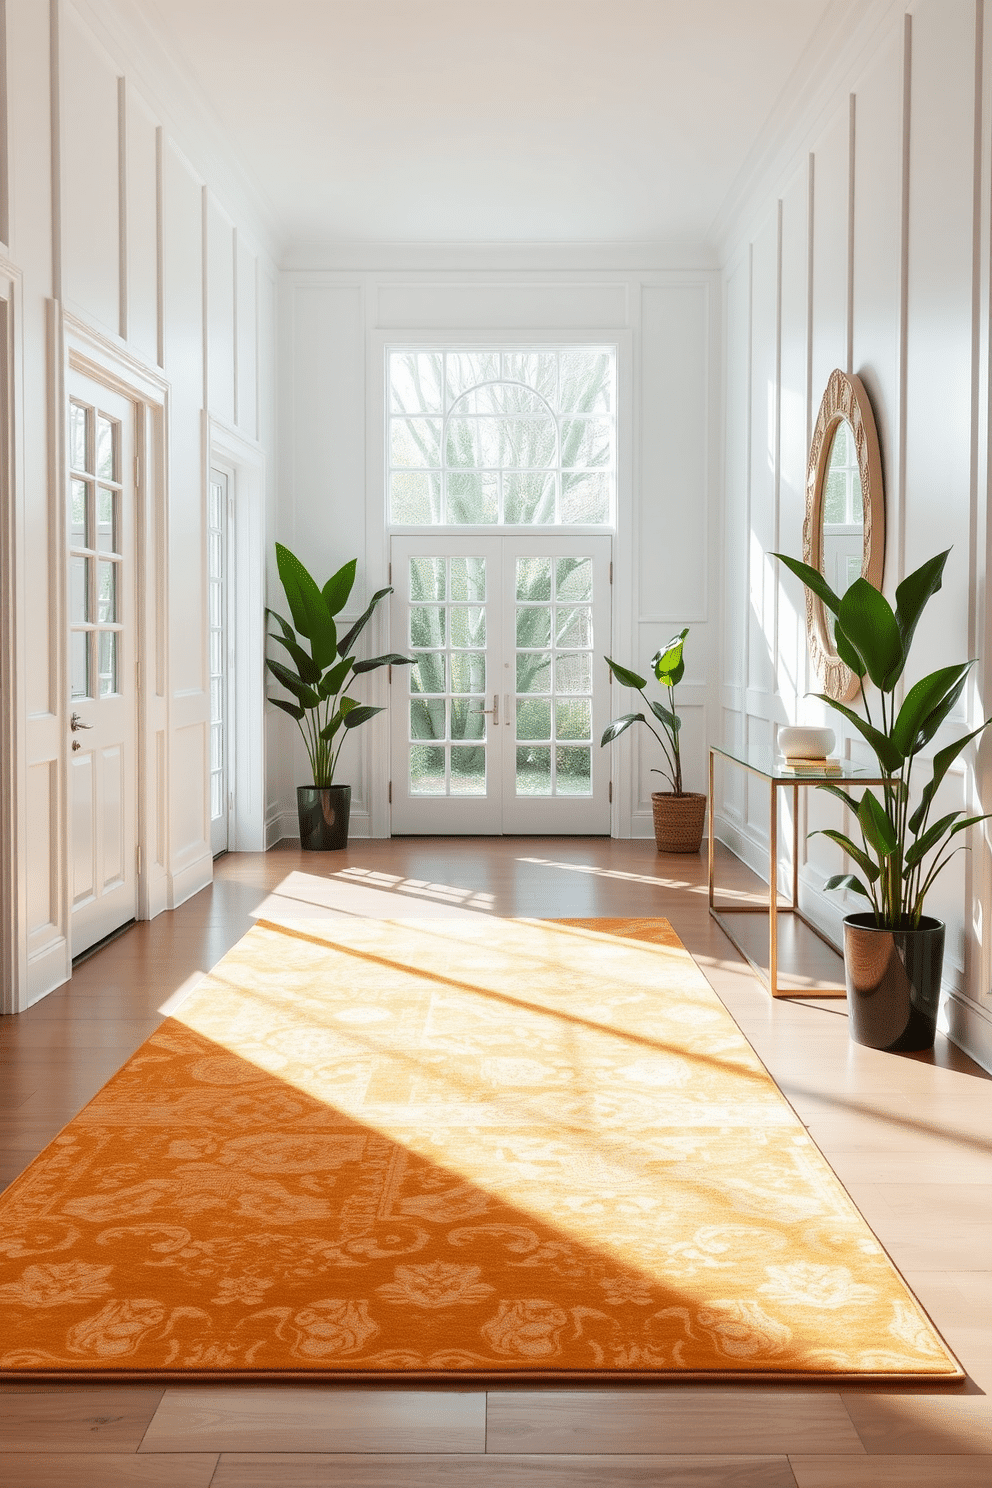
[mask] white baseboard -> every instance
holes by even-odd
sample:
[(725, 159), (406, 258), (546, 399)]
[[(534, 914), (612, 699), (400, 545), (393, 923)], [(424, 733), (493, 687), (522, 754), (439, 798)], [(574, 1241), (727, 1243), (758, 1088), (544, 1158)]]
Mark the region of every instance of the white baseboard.
[(173, 910), (211, 883), (213, 878), (213, 856), (207, 853), (177, 872), (169, 875), (168, 907)]
[(948, 1037), (986, 1071), (992, 1073), (992, 1013), (958, 992), (953, 990), (943, 998), (942, 1012), (946, 1020), (946, 1031)]
[(16, 1011), (23, 1011), (32, 1006), (68, 980), (71, 975), (71, 968), (66, 940), (61, 935), (33, 957), (28, 960), (24, 995), (21, 1007)]
[[(265, 851), (284, 840), (299, 841), (299, 824), (296, 809), (273, 812), (266, 820), (265, 829)], [(371, 816), (369, 812), (358, 812), (351, 815), (349, 823), (349, 840), (372, 839)]]

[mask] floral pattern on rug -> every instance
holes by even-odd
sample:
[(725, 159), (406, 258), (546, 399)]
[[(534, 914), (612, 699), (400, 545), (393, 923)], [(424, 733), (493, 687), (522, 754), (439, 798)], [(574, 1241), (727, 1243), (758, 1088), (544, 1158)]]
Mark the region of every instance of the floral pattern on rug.
[(0, 1200), (0, 1368), (6, 1375), (272, 1377), (825, 1377), (860, 1375), (959, 1378), (959, 1368), (723, 1006), (665, 921), (306, 921), (294, 926), (257, 924)]

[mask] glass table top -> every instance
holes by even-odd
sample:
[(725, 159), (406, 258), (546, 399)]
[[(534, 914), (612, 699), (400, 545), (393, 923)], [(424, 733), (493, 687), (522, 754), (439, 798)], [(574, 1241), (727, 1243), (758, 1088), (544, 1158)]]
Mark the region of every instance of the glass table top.
[(831, 759), (827, 767), (810, 762), (789, 763), (779, 751), (769, 747), (753, 747), (746, 751), (739, 751), (729, 746), (712, 744), (711, 751), (772, 782), (793, 784), (801, 782), (813, 784), (855, 782), (874, 785), (883, 783), (883, 776), (844, 758)]

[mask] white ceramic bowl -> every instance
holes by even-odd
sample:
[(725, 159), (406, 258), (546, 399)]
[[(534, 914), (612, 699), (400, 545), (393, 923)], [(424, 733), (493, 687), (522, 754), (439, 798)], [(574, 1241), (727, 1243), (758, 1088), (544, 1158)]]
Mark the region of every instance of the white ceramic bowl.
[(802, 726), (789, 726), (778, 729), (778, 745), (783, 755), (788, 759), (817, 759), (829, 756), (835, 745), (835, 732), (827, 727)]

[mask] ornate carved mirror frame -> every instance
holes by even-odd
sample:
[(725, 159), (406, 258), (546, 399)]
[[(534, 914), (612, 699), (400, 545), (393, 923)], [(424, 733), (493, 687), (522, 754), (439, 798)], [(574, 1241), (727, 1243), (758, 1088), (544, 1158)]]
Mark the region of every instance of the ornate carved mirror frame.
[[(819, 410), (811, 441), (806, 480), (806, 510), (803, 531), (803, 561), (823, 572), (824, 550), (824, 496), (834, 437), (840, 422), (846, 421), (852, 433), (861, 485), (863, 513), (863, 551), (861, 575), (876, 587), (881, 588), (884, 559), (884, 505), (881, 461), (876, 426), (866, 391), (859, 377), (835, 369), (831, 374)], [(858, 693), (858, 679), (837, 655), (833, 635), (833, 621), (821, 601), (806, 590), (806, 622), (808, 646), (814, 670), (826, 695), (840, 702), (848, 701)]]

